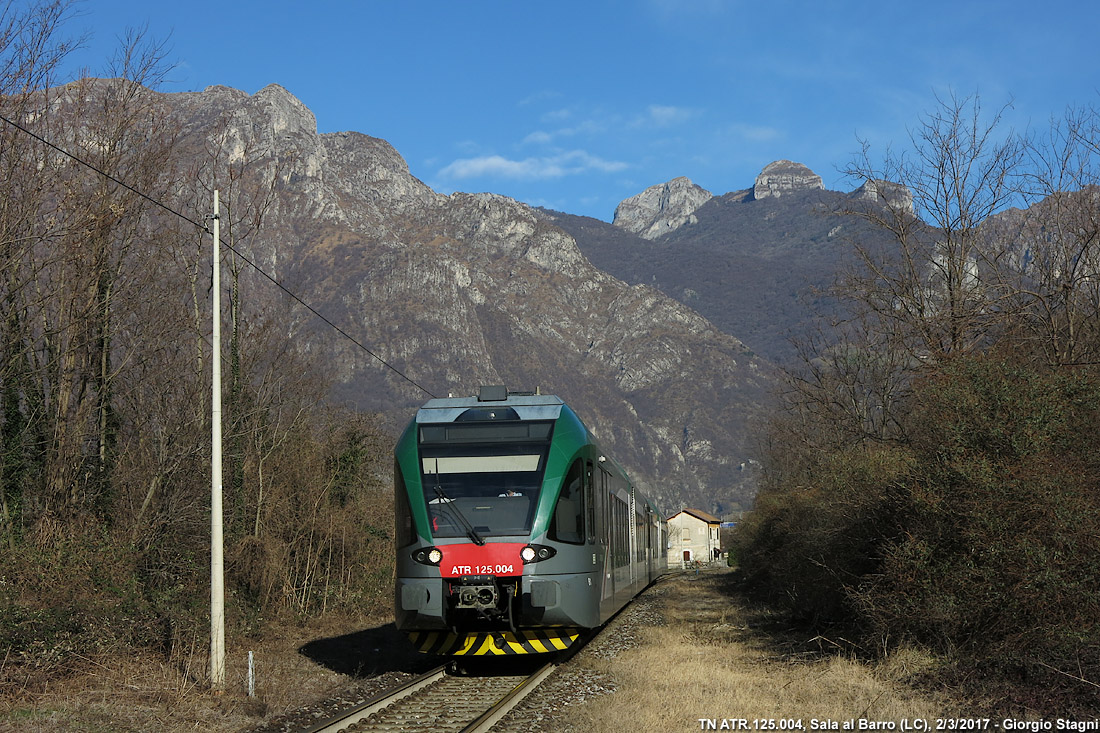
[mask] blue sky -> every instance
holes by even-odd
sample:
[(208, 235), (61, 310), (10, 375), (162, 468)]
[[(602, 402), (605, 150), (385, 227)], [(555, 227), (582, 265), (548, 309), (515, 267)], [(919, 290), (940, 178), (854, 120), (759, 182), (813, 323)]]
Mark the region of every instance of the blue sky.
[(161, 91), (193, 91), (218, 83), (253, 93), (272, 82), (286, 87), (316, 114), (319, 132), (353, 130), (385, 139), (406, 159), (413, 174), (440, 192), (492, 191), (526, 202), (610, 221), (618, 201), (677, 176), (686, 176), (715, 194), (747, 188), (766, 163), (783, 158), (802, 162), (820, 175), (829, 189), (846, 190), (856, 187), (839, 173), (867, 139), (874, 153), (907, 146), (909, 129), (936, 106), (936, 96), (979, 94), (986, 110), (1014, 103), (1006, 118), (1013, 128), (1040, 127), (1072, 105), (1100, 105), (1100, 3), (1067, 0), (978, 2), (929, 0), (923, 2), (680, 0), (589, 0), (452, 2), (319, 0), (309, 2), (86, 0), (65, 29), (74, 35), (87, 31), (89, 40), (72, 64), (100, 74), (127, 27), (147, 26), (150, 37), (165, 40), (174, 69)]

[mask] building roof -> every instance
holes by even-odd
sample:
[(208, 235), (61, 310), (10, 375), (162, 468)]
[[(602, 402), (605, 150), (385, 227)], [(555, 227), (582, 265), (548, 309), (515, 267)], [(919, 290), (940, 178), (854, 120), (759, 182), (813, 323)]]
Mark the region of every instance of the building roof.
[(701, 510), (690, 508), (686, 508), (669, 518), (669, 521), (681, 513), (686, 513), (710, 524), (721, 524), (721, 520), (718, 518), (708, 513)]

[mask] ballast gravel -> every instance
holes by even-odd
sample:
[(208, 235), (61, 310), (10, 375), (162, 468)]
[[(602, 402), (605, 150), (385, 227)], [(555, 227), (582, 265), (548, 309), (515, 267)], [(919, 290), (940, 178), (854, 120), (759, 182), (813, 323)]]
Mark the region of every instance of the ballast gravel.
[[(571, 708), (615, 692), (619, 684), (611, 675), (592, 669), (584, 663), (586, 659), (606, 660), (638, 645), (641, 631), (646, 627), (665, 624), (664, 619), (656, 609), (656, 600), (667, 591), (659, 582), (647, 590), (610, 622), (593, 640), (570, 659), (562, 664), (535, 690), (528, 695), (520, 704), (493, 727), (494, 733), (543, 733), (580, 731), (567, 721), (567, 714)], [(320, 701), (300, 708), (250, 729), (248, 733), (297, 733), (340, 711), (361, 703), (416, 676), (412, 673), (392, 671), (357, 681)]]

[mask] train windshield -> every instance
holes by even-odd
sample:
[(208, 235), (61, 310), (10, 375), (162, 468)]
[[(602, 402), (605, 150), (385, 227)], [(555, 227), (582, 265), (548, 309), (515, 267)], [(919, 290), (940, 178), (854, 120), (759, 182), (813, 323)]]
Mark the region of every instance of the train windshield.
[(432, 532), (435, 537), (477, 537), (529, 534), (545, 469), (553, 424), (547, 421), (529, 422), (509, 420), (489, 423), (475, 422), (420, 426), (420, 451), (422, 483), (431, 521)]

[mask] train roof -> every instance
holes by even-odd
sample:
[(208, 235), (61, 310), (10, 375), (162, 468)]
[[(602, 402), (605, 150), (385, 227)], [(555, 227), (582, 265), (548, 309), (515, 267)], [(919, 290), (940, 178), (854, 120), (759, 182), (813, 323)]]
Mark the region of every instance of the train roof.
[[(485, 419), (556, 420), (560, 416), (564, 403), (558, 396), (524, 392), (508, 392), (504, 387), (483, 387), (477, 396), (437, 398), (428, 401), (418, 411), (415, 419), (416, 423), (450, 423), (460, 419), (477, 419), (480, 412), (485, 410)], [(514, 416), (503, 417), (496, 415), (489, 417), (489, 413), (510, 410), (514, 412)]]

